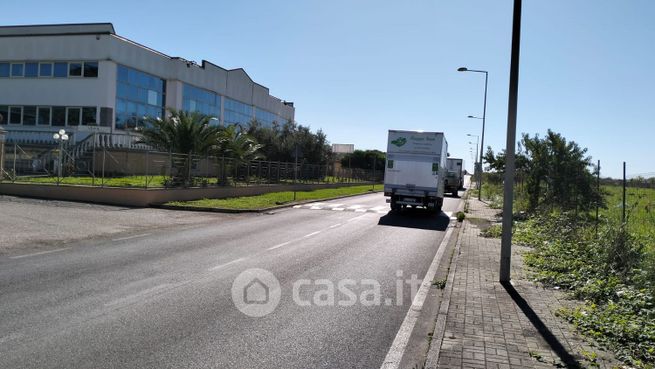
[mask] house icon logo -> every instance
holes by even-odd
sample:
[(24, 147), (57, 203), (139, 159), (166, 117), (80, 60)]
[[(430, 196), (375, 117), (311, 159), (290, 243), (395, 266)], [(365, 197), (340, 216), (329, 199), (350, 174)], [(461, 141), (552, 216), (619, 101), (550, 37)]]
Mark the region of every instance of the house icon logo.
[(269, 314), (274, 311), (280, 301), (281, 293), (279, 282), (275, 276), (270, 272), (266, 270), (258, 268), (253, 268), (244, 271), (237, 276), (232, 285), (232, 299), (237, 309), (246, 315), (253, 317), (262, 317)]
[(243, 294), (243, 300), (248, 304), (265, 304), (269, 301), (270, 295), (269, 289), (267, 285), (257, 278), (255, 278), (249, 283), (244, 287)]

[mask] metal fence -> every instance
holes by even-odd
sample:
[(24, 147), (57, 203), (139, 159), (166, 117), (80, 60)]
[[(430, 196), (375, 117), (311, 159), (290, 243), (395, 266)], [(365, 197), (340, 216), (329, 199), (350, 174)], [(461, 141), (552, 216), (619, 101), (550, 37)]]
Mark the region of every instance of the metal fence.
[(288, 184), (353, 183), (369, 183), (383, 181), (383, 172), (372, 170), (342, 168), (336, 169), (334, 165), (322, 165), (305, 162), (299, 159), (298, 163), (258, 160), (246, 161), (217, 156), (204, 156), (169, 153), (145, 149), (132, 149), (110, 148), (97, 142), (87, 145), (62, 144), (62, 149), (56, 148), (47, 149), (16, 144), (6, 144), (2, 155), (4, 163), (2, 177), (4, 181), (39, 183), (150, 188), (271, 185)]

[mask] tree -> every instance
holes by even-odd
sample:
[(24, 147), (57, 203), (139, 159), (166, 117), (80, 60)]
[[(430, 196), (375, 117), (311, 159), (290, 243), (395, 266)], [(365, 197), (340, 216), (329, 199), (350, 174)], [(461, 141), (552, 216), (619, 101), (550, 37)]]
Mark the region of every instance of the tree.
[(263, 146), (261, 151), (266, 160), (292, 162), (295, 158), (295, 147), (299, 148), (305, 162), (316, 164), (329, 164), (332, 151), (325, 134), (321, 129), (313, 133), (308, 126), (304, 126), (292, 121), (288, 121), (281, 125), (275, 124), (271, 126), (264, 126), (255, 120), (248, 124), (247, 133)]
[(346, 154), (341, 160), (342, 167), (351, 168), (357, 168), (361, 169), (372, 170), (375, 161), (375, 169), (379, 171), (383, 172), (385, 168), (386, 154), (378, 150), (356, 150), (352, 153)]
[[(528, 210), (533, 211), (542, 205), (546, 205), (564, 210), (588, 210), (603, 202), (602, 194), (597, 190), (593, 173), (589, 170), (592, 166), (591, 158), (586, 155), (587, 149), (581, 147), (573, 141), (568, 141), (560, 134), (548, 130), (547, 134), (544, 138), (523, 134), (516, 156), (516, 170), (518, 178), (525, 178), (528, 201)], [(492, 149), (488, 148), (484, 159), (489, 164), (489, 168), (501, 172), (505, 172), (505, 155), (504, 150), (495, 155)]]
[(188, 186), (192, 184), (191, 168), (194, 155), (205, 155), (218, 146), (221, 128), (209, 125), (211, 117), (194, 112), (192, 113), (169, 108), (167, 117), (163, 119), (150, 117), (146, 118), (146, 126), (140, 130), (141, 137), (136, 142), (146, 144), (156, 149), (174, 154), (182, 154), (186, 156), (180, 161), (179, 157), (171, 155), (172, 167), (176, 169), (176, 173), (171, 173), (174, 185), (181, 185)]
[(197, 113), (191, 113), (169, 108), (169, 116), (163, 119), (150, 117), (146, 118), (146, 126), (140, 130), (141, 137), (137, 142), (144, 143), (156, 149), (172, 153), (198, 155), (202, 155), (206, 154), (217, 145), (218, 139), (220, 135), (220, 128), (209, 125), (210, 117)]
[(261, 159), (264, 156), (259, 152), (263, 145), (258, 144), (256, 140), (244, 132), (243, 128), (239, 125), (231, 125), (226, 127), (221, 127), (217, 144), (213, 152), (218, 155), (234, 159), (238, 162), (244, 162)]

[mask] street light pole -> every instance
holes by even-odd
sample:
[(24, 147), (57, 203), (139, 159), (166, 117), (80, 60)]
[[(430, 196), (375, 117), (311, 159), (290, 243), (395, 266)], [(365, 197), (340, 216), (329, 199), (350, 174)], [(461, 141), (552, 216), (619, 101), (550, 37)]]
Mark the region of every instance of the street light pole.
[(513, 220), (513, 192), (515, 164), (516, 130), (518, 95), (519, 73), (520, 47), (521, 15), (522, 0), (514, 0), (513, 15), (513, 23), (510, 74), (508, 109), (508, 115), (506, 149), (506, 167), (504, 181), (504, 195), (502, 229), (500, 264), (499, 278), (501, 283), (509, 283), (510, 279), (511, 255), (512, 232)]
[(64, 142), (70, 138), (63, 128), (53, 135), (53, 139), (59, 144), (58, 161), (58, 174), (57, 185), (59, 185), (62, 177), (63, 154), (63, 146)]
[[(480, 182), (481, 174), (479, 170), (477, 170), (477, 163), (474, 163), (474, 175), (477, 171), (478, 182), (477, 180), (477, 187), (479, 192), (481, 191)], [(475, 161), (476, 159), (477, 161), (479, 149), (478, 151), (479, 143), (479, 135), (467, 134), (467, 136), (472, 137), (476, 137), (476, 148)], [(472, 141), (468, 143), (472, 144)]]
[(485, 127), (486, 121), (486, 109), (487, 101), (488, 79), (488, 71), (480, 70), (469, 69), (465, 67), (461, 67), (457, 69), (460, 72), (467, 72), (484, 73), (485, 75), (484, 101), (483, 108), (482, 126), (481, 143), (481, 147), (479, 159), (480, 171), (479, 183), (478, 200), (481, 200), (482, 184), (482, 159), (484, 148)]

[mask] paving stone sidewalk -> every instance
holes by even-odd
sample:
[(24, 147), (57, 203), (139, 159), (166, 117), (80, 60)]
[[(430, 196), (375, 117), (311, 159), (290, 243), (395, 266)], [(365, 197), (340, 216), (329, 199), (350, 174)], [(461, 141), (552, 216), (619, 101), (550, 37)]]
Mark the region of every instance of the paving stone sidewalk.
[(573, 306), (576, 302), (569, 300), (563, 292), (538, 286), (529, 280), (521, 256), (528, 248), (514, 246), (512, 258), (512, 285), (507, 287), (498, 282), (500, 246), (500, 240), (479, 237), (483, 222), (500, 220), (497, 216), (498, 211), (475, 199), (470, 199), (467, 217), (460, 234), (459, 255), (454, 256), (452, 268), (454, 267), (452, 286), (445, 324), (445, 329), (441, 332), (435, 331), (435, 338), (443, 332), (443, 339), (433, 339), (425, 368), (530, 368), (585, 367), (614, 368), (622, 365), (610, 354), (592, 346), (576, 333), (571, 325), (554, 315), (559, 308)]

